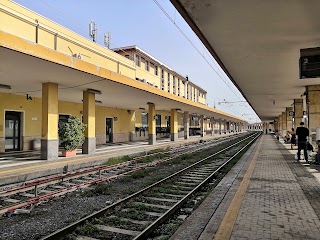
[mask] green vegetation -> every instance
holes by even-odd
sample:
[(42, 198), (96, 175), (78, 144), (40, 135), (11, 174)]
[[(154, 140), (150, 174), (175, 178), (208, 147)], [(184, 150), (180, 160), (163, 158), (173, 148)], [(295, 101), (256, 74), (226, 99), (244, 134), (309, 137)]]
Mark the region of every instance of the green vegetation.
[(171, 220), (167, 223), (162, 225), (158, 228), (156, 229), (154, 233), (159, 236), (162, 235), (167, 235), (167, 237), (165, 236), (162, 238), (161, 239), (165, 240), (170, 238), (170, 236), (174, 234), (174, 233), (182, 222), (181, 220)]
[(139, 170), (138, 170), (134, 172), (129, 175), (124, 176), (121, 180), (121, 181), (125, 182), (132, 181), (136, 179), (140, 179), (150, 175), (151, 173), (155, 171), (155, 169), (153, 168), (147, 168)]
[(80, 226), (76, 229), (76, 233), (80, 235), (85, 235), (89, 236), (96, 232), (97, 231), (98, 231), (97, 227), (95, 226), (91, 223), (87, 223), (84, 225)]
[(82, 191), (82, 196), (89, 197), (95, 196), (98, 195), (109, 195), (111, 194), (110, 189), (107, 184), (103, 183), (97, 183), (99, 184), (95, 185), (93, 189), (87, 190), (83, 192)]
[(108, 159), (108, 160), (103, 164), (108, 166), (110, 165), (114, 165), (120, 163), (126, 162), (131, 160), (134, 158), (132, 157), (131, 157), (127, 155), (126, 156), (118, 157), (113, 157)]
[(61, 144), (64, 149), (68, 151), (71, 151), (76, 149), (84, 143), (85, 138), (84, 133), (86, 126), (87, 125), (83, 124), (79, 118), (72, 116), (68, 118), (67, 122), (65, 122), (59, 123), (59, 129), (58, 131), (59, 137), (62, 142)]

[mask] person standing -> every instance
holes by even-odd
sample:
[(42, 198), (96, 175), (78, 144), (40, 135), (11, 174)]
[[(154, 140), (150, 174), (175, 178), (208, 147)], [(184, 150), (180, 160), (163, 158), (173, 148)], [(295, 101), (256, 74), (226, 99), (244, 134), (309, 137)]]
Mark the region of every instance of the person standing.
[(291, 137), (291, 151), (293, 149), (293, 145), (296, 146), (296, 134), (294, 130), (294, 129), (293, 127), (291, 133), (290, 131)]
[(307, 163), (308, 163), (307, 145), (307, 137), (309, 136), (309, 132), (308, 128), (304, 127), (304, 122), (301, 122), (299, 127), (297, 127), (296, 134), (298, 138), (298, 149), (297, 156), (299, 161), (300, 159), (300, 153), (303, 148), (304, 153), (304, 157)]

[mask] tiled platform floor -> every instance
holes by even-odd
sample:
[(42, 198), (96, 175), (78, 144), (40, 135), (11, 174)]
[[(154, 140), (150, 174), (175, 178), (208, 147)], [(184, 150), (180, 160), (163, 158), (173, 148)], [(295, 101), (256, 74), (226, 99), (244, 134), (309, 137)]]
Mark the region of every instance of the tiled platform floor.
[[(209, 197), (200, 206), (184, 223), (172, 239), (199, 239), (203, 240), (212, 239), (230, 239), (234, 240), (253, 239), (320, 239), (320, 183), (317, 178), (319, 166), (306, 164), (304, 160), (299, 162), (293, 157), (297, 150), (287, 150), (291, 145), (284, 145), (271, 135), (263, 135), (234, 167), (239, 171), (230, 172)], [(205, 226), (197, 226), (196, 221), (200, 222)], [(201, 230), (192, 229), (192, 225)], [(225, 194), (219, 195), (224, 190)], [(220, 202), (218, 208), (216, 202)]]

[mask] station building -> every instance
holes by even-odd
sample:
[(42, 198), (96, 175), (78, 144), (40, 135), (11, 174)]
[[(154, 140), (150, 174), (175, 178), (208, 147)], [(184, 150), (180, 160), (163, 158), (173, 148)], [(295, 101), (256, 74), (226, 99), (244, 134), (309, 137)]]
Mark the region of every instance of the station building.
[(180, 137), (186, 138), (194, 134), (204, 135), (244, 130), (245, 120), (232, 115), (206, 106), (206, 91), (136, 46), (125, 47), (111, 50), (97, 44), (12, 1), (6, 0), (0, 2), (0, 53), (1, 57), (0, 82), (0, 152), (30, 150), (41, 140), (41, 155), (43, 159), (56, 159), (58, 155), (59, 140), (58, 135), (58, 122), (67, 120), (69, 116), (77, 116), (87, 125), (85, 143), (82, 149), (84, 153), (93, 153), (97, 144), (144, 140), (148, 140), (150, 144), (155, 144), (157, 138), (168, 137), (174, 142)]

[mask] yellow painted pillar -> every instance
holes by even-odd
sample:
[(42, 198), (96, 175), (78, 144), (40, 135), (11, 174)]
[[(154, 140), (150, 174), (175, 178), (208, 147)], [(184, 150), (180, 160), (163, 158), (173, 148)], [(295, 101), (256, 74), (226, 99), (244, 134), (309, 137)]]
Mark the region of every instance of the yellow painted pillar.
[(295, 129), (301, 124), (299, 123), (303, 121), (303, 100), (301, 99), (294, 99), (294, 111), (293, 126)]
[(129, 132), (130, 130), (129, 136), (130, 134), (130, 141), (134, 141), (136, 140), (135, 131), (136, 116), (136, 112), (132, 110), (128, 110), (129, 115), (130, 114), (129, 118), (130, 120), (129, 125), (130, 127)]
[(287, 131), (291, 132), (289, 131), (291, 131), (293, 127), (292, 122), (293, 117), (294, 116), (289, 114), (291, 113), (293, 114), (293, 107), (287, 107), (286, 109), (286, 113), (287, 127)]
[(282, 112), (282, 136), (284, 137), (286, 135), (287, 129), (287, 123), (286, 116), (286, 112)]
[(188, 111), (185, 111), (184, 114), (184, 139), (188, 139), (189, 138), (189, 134), (190, 120), (190, 116)]
[(200, 128), (201, 134), (200, 132), (202, 138), (203, 136), (204, 138), (205, 133), (204, 128), (205, 121), (204, 120), (204, 115), (201, 115), (200, 118)]
[(307, 93), (307, 109), (308, 121), (308, 125), (304, 126), (309, 128), (310, 137), (309, 138), (309, 142), (315, 145), (316, 140), (320, 140), (320, 139), (317, 139), (316, 132), (317, 132), (317, 128), (320, 128), (320, 85), (316, 85), (312, 86), (308, 86), (306, 87)]
[(59, 84), (47, 82), (42, 84), (42, 123), (41, 146), (41, 159), (50, 160), (58, 159), (58, 147), (59, 145), (58, 128), (58, 85)]
[(171, 109), (170, 126), (171, 141), (177, 141), (178, 139), (178, 113), (176, 109)]
[(154, 145), (156, 142), (156, 128), (155, 111), (155, 105), (152, 103), (148, 103), (149, 108), (148, 115), (148, 139), (149, 145)]
[(82, 153), (85, 154), (91, 154), (95, 152), (96, 146), (95, 124), (95, 94), (84, 90), (83, 95), (83, 121), (87, 126), (85, 132), (85, 141), (82, 147)]
[(211, 131), (211, 136), (214, 136), (215, 126), (215, 121), (214, 117), (211, 117), (210, 119), (211, 127), (212, 133)]
[(279, 117), (279, 129), (278, 127), (279, 131), (279, 135), (283, 136), (282, 135), (282, 128), (283, 130), (282, 125), (282, 114), (280, 114)]

